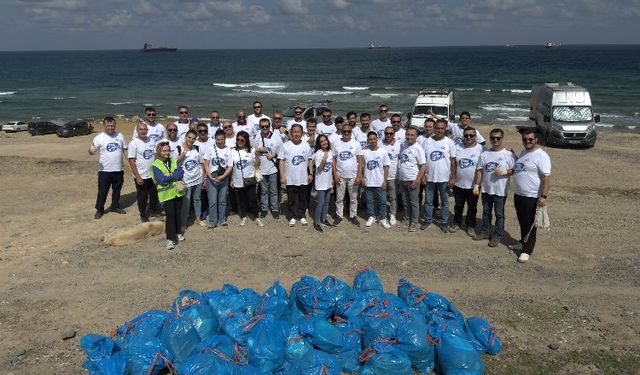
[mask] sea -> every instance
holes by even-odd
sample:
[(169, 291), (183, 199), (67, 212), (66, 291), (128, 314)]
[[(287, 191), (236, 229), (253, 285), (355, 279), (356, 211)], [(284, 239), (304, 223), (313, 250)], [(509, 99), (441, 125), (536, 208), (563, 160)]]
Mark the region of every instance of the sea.
[(327, 102), (337, 116), (349, 111), (377, 113), (378, 105), (387, 104), (392, 112), (406, 114), (411, 111), (418, 91), (425, 88), (449, 88), (455, 90), (456, 112), (469, 111), (476, 123), (516, 126), (529, 124), (528, 111), (532, 86), (548, 82), (573, 82), (587, 88), (591, 94), (594, 112), (602, 117), (599, 126), (640, 131), (640, 45), (568, 45), (546, 49), (541, 46), (435, 47), (371, 49), (184, 50), (171, 53), (146, 53), (136, 50), (0, 52), (0, 120), (51, 120), (59, 122), (81, 118), (100, 119), (107, 114), (128, 117), (142, 114), (145, 106), (154, 105), (161, 116), (175, 116), (179, 105), (189, 105), (191, 116), (207, 118), (211, 110), (219, 110), (224, 118), (232, 118), (237, 110), (242, 109), (250, 113), (253, 100), (262, 100), (266, 114), (298, 104)]

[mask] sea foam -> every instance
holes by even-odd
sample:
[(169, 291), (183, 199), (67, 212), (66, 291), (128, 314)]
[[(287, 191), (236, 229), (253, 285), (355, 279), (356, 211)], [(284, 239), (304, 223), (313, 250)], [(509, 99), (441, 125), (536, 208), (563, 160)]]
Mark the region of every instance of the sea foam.
[(287, 87), (285, 84), (277, 82), (254, 82), (252, 83), (213, 83), (214, 86), (228, 88), (245, 88), (256, 87), (262, 89), (282, 89)]

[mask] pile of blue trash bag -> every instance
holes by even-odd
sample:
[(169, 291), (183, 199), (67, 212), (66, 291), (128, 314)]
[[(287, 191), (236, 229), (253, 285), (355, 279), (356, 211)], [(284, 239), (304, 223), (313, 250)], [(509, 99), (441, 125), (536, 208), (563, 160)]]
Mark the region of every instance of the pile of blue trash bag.
[(289, 292), (277, 282), (261, 295), (250, 289), (241, 289), (227, 283), (220, 289), (200, 293), (192, 290), (181, 290), (169, 311), (150, 310), (121, 325), (109, 336), (87, 334), (79, 340), (87, 358), (83, 365), (91, 375), (155, 375), (160, 374), (203, 375), (207, 374), (228, 375), (270, 374), (281, 375), (337, 375), (343, 373), (366, 375), (405, 375), (434, 373), (445, 375), (478, 375), (485, 372), (481, 354), (498, 355), (502, 348), (494, 327), (479, 317), (464, 318), (461, 312), (445, 297), (423, 289), (405, 279), (399, 279), (396, 294), (385, 293), (378, 275), (371, 269), (364, 269), (356, 275), (351, 285), (331, 275), (321, 280), (306, 275), (294, 283)]

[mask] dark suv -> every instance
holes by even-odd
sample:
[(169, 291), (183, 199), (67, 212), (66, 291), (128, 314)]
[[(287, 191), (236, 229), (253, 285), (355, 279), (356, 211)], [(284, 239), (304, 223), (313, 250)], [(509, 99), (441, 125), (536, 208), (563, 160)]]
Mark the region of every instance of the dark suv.
[(303, 120), (307, 120), (312, 117), (315, 118), (318, 122), (322, 122), (322, 114), (325, 109), (329, 109), (328, 104), (331, 102), (327, 101), (327, 102), (302, 105), (292, 106), (288, 108), (283, 113), (283, 123), (286, 124), (290, 120), (294, 118), (294, 108), (299, 107), (303, 109)]
[(68, 137), (80, 135), (86, 135), (91, 134), (92, 130), (93, 130), (93, 126), (86, 121), (82, 120), (71, 121), (66, 123), (61, 127), (57, 129), (56, 134), (60, 137)]
[(33, 136), (37, 135), (50, 134), (55, 134), (57, 130), (60, 126), (50, 121), (40, 121), (38, 122), (30, 122), (28, 128), (28, 132)]

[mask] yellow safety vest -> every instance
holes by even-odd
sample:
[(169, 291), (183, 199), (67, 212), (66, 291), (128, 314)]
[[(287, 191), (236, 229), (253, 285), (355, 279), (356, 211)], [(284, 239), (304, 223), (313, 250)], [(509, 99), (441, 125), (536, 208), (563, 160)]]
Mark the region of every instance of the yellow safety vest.
[[(176, 197), (180, 197), (184, 194), (179, 193), (176, 188), (174, 180), (168, 184), (161, 184), (156, 181), (152, 172), (151, 176), (155, 184), (157, 189), (159, 202), (163, 202), (168, 201)], [(155, 159), (152, 166), (163, 172), (164, 176), (170, 176), (177, 168), (177, 163), (176, 159), (172, 157), (170, 160), (170, 170), (167, 170), (166, 164), (165, 164), (159, 159)]]

